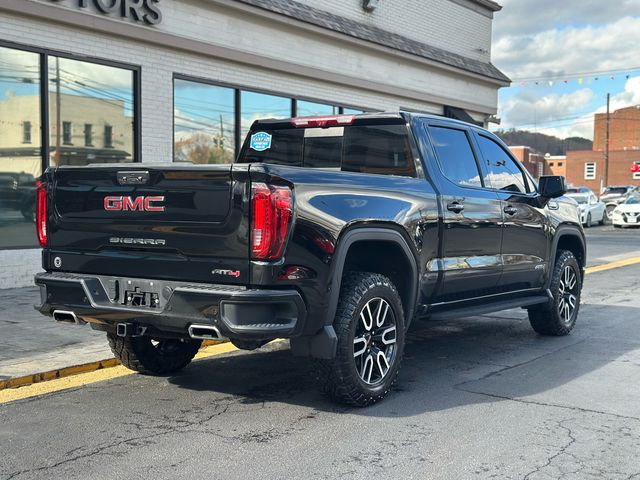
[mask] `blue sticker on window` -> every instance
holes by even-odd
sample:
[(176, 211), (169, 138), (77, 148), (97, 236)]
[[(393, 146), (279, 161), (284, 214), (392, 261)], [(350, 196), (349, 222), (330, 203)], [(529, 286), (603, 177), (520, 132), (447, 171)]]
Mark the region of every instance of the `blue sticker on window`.
[(256, 151), (263, 151), (268, 150), (271, 146), (272, 139), (272, 135), (265, 132), (257, 132), (251, 136), (250, 148)]

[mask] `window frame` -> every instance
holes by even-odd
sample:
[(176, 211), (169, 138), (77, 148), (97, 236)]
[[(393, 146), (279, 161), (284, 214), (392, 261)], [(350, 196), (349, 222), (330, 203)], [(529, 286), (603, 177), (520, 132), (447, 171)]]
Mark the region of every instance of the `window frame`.
[[(133, 116), (133, 152), (134, 158), (131, 163), (137, 164), (142, 162), (141, 121), (142, 113), (141, 66), (102, 58), (78, 54), (71, 52), (28, 45), (0, 39), (0, 47), (38, 54), (40, 63), (40, 87), (39, 91), (41, 131), (41, 170), (42, 174), (49, 166), (49, 159), (51, 151), (50, 138), (49, 85), (49, 56), (68, 59), (86, 63), (90, 63), (128, 70), (132, 72)], [(8, 249), (4, 247), (0, 250)]]
[[(597, 176), (597, 162), (585, 162), (584, 165), (584, 180), (596, 180)], [(588, 170), (589, 166), (593, 166), (593, 170), (592, 174), (588, 174)]]
[[(242, 92), (246, 92), (269, 95), (289, 99), (291, 103), (290, 117), (295, 118), (298, 114), (297, 101), (302, 101), (334, 106), (338, 109), (338, 115), (344, 114), (344, 109), (355, 109), (360, 110), (364, 113), (375, 111), (369, 108), (350, 105), (333, 104), (333, 102), (319, 99), (288, 94), (280, 91), (258, 88), (246, 85), (230, 83), (196, 75), (183, 73), (174, 71), (172, 74), (172, 112), (175, 112), (175, 86), (176, 80), (180, 80), (212, 86), (231, 89), (235, 91), (234, 112), (234, 140), (235, 152), (234, 159), (238, 159), (243, 147), (241, 124), (242, 122), (242, 107), (241, 96)], [(172, 160), (175, 159), (175, 116), (173, 113), (172, 118), (172, 126), (173, 136), (171, 156)]]

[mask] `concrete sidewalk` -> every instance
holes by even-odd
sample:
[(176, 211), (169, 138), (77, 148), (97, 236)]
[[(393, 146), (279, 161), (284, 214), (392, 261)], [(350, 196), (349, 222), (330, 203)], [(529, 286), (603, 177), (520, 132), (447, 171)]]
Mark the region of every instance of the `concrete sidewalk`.
[(113, 358), (104, 333), (92, 330), (89, 326), (79, 327), (56, 324), (51, 318), (43, 316), (34, 309), (33, 305), (39, 303), (39, 291), (37, 287), (20, 288), (0, 290), (0, 380), (25, 376), (106, 359)]

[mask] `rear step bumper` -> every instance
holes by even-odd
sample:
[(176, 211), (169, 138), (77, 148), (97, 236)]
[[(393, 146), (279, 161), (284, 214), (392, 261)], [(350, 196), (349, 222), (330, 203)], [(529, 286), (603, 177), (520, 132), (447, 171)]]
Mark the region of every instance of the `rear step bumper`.
[(200, 284), (189, 284), (149, 279), (129, 278), (53, 272), (37, 274), (34, 282), (40, 287), (41, 301), (35, 308), (44, 315), (51, 316), (56, 312), (58, 321), (82, 324), (86, 322), (99, 329), (116, 332), (118, 324), (129, 323), (148, 329), (148, 334), (188, 337), (195, 330), (201, 332), (208, 327), (220, 337), (256, 339), (290, 338), (300, 335), (303, 330), (308, 311), (301, 296), (296, 290), (277, 290), (249, 289), (239, 286)]

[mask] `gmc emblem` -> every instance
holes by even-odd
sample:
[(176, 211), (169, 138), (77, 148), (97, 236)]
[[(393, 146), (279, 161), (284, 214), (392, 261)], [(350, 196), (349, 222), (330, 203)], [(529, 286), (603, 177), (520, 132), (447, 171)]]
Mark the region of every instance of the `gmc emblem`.
[(165, 201), (165, 196), (141, 196), (137, 197), (121, 196), (109, 196), (104, 198), (104, 210), (109, 211), (136, 211), (159, 212), (165, 212), (165, 206), (157, 204)]

